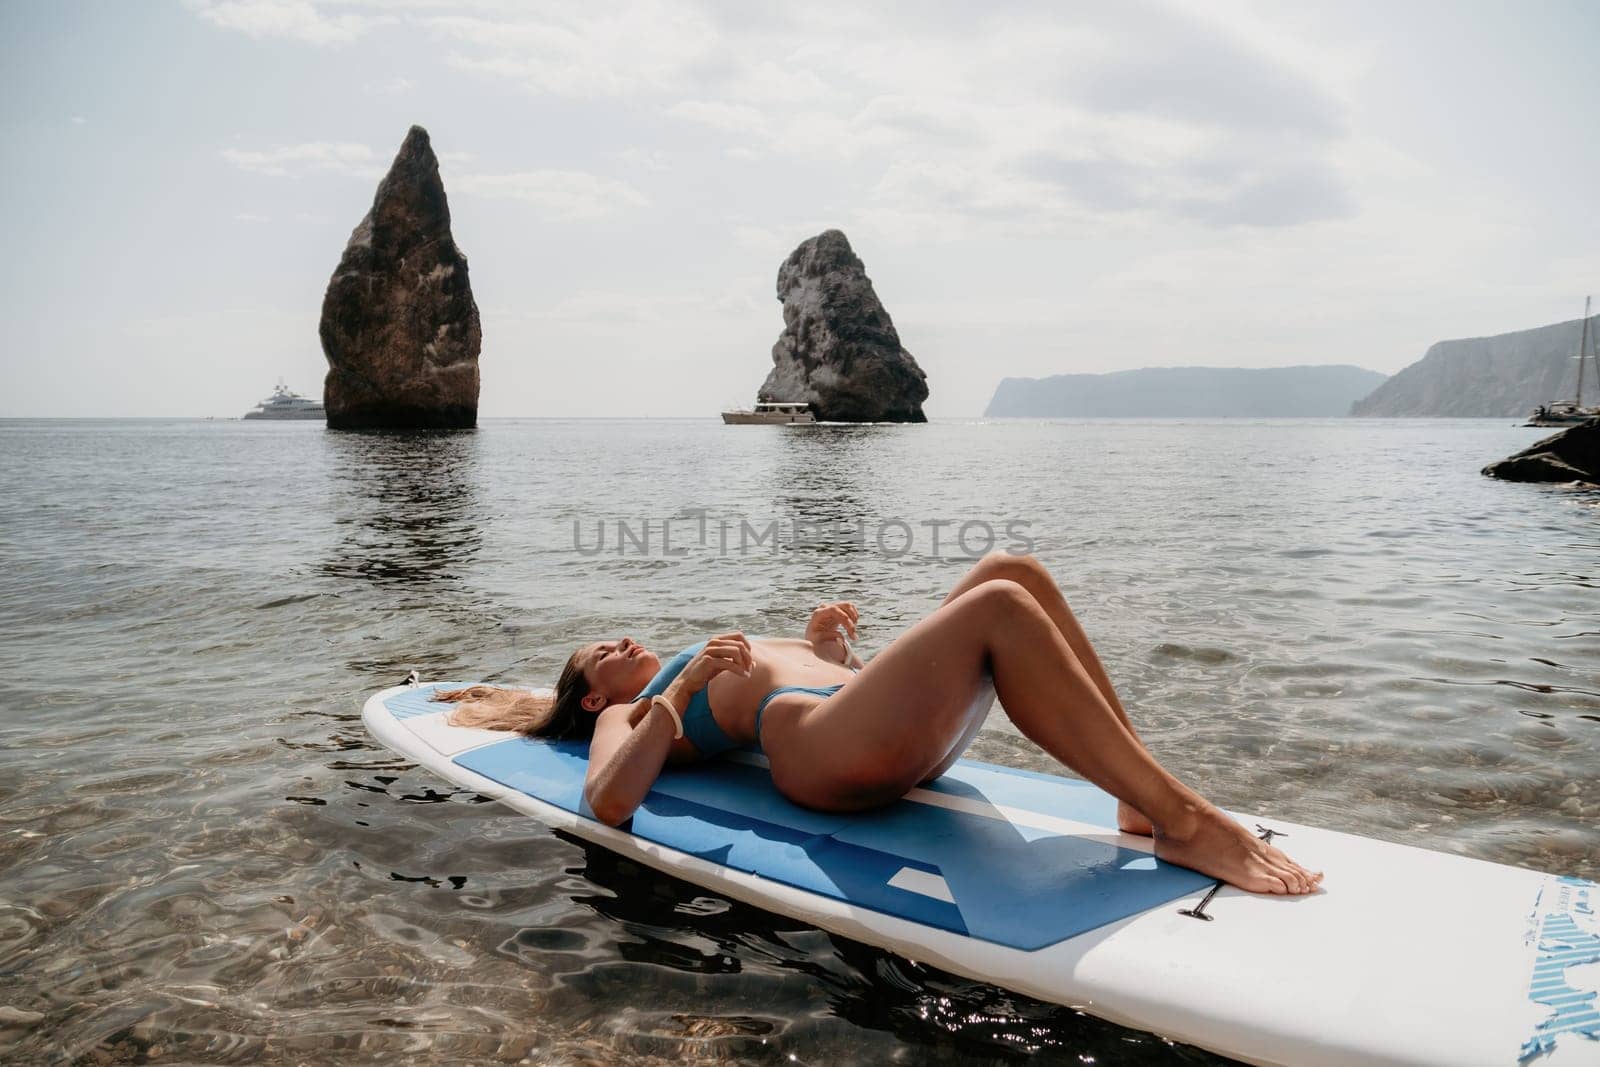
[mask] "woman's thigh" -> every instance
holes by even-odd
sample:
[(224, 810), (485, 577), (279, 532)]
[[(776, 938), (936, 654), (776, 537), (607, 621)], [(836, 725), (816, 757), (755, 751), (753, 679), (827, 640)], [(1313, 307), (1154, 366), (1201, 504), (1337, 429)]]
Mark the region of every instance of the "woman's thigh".
[(873, 806), (893, 799), (945, 767), (963, 736), (970, 740), (974, 701), (987, 684), (987, 654), (982, 619), (993, 600), (982, 586), (953, 599), (903, 633), (877, 655), (839, 693), (808, 708), (774, 716), (781, 696), (769, 707), (762, 733), (776, 786), (793, 800), (814, 807), (839, 810)]
[(934, 768), (927, 772), (920, 781), (924, 783), (938, 778), (953, 766), (970, 745), (978, 732), (986, 721), (996, 697), (992, 678), (986, 673), (980, 680), (980, 684), (963, 716), (964, 727), (961, 733), (949, 747), (945, 755)]

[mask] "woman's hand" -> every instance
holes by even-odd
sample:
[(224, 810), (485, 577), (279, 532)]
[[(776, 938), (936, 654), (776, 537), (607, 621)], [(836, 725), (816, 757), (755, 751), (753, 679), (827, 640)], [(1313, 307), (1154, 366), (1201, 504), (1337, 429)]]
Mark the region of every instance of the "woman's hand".
[(702, 649), (689, 662), (673, 683), (686, 698), (701, 690), (718, 674), (728, 671), (749, 677), (753, 669), (753, 656), (749, 640), (740, 632), (736, 631), (710, 638)]
[(848, 666), (860, 666), (860, 660), (855, 658), (845, 637), (854, 638), (859, 617), (858, 611), (852, 602), (821, 603), (813, 612), (805, 633), (805, 639), (810, 642), (819, 657)]

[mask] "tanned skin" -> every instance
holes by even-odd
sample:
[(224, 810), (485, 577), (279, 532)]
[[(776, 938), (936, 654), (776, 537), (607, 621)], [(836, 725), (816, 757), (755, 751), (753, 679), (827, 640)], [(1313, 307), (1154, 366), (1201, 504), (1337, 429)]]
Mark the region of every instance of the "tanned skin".
[[(886, 804), (951, 766), (975, 728), (974, 697), (990, 675), (1004, 710), (1022, 733), (1079, 775), (1119, 798), (1118, 825), (1126, 833), (1153, 836), (1155, 855), (1253, 892), (1286, 895), (1313, 893), (1323, 879), (1259, 839), (1161, 766), (1139, 739), (1096, 653), (1051, 574), (1032, 557), (995, 553), (978, 562), (950, 591), (938, 609), (914, 624), (862, 667), (841, 635), (854, 638), (860, 615), (851, 603), (824, 604), (815, 611), (803, 640), (749, 640), (737, 632), (716, 635), (667, 688), (664, 696), (680, 714), (704, 687), (718, 723), (736, 742), (753, 742), (757, 703), (774, 687), (844, 685), (833, 697), (784, 693), (767, 704), (760, 737), (776, 787), (795, 803), (822, 810), (858, 810)], [(596, 817), (614, 826), (630, 817), (665, 765), (700, 758), (687, 738), (674, 739), (674, 718), (658, 705), (633, 699), (661, 667), (658, 657), (627, 637), (586, 646), (579, 652), (591, 690), (582, 707), (597, 716), (584, 795)]]

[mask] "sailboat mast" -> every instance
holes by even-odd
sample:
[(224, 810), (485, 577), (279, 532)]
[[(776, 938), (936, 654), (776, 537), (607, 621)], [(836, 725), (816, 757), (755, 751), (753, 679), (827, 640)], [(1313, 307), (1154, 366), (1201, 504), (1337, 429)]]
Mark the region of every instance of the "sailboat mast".
[(1591, 297), (1586, 296), (1585, 308), (1580, 337), (1580, 344), (1578, 356), (1578, 371), (1577, 394), (1575, 406), (1581, 410), (1582, 406), (1582, 396), (1584, 361), (1588, 347), (1588, 333)]

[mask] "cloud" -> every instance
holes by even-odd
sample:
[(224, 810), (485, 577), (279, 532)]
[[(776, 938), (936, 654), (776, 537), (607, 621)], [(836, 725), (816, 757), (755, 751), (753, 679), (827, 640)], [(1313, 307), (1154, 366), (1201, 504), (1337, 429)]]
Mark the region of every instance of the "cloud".
[(234, 216), (237, 221), (249, 224), (263, 224), (271, 221), (270, 217), (250, 212), (240, 212)]
[(783, 247), (783, 239), (773, 228), (748, 224), (738, 224), (733, 227), (731, 235), (736, 244), (743, 247), (758, 249), (763, 251), (776, 250)]
[[(367, 31), (377, 10), (435, 38), (449, 66), (544, 97), (581, 100), (622, 113), (692, 124), (713, 142), (700, 159), (817, 168), (855, 192), (855, 199), (917, 226), (940, 215), (952, 226), (1079, 225), (1089, 216), (1178, 220), (1200, 226), (1288, 227), (1356, 214), (1361, 163), (1350, 158), (1349, 108), (1326, 69), (1249, 21), (1243, 8), (1220, 13), (1184, 0), (1135, 0), (1113, 5), (1020, 4), (1004, 9), (960, 1), (892, 10), (817, 0), (803, 15), (723, 1), (623, 0), (600, 6), (581, 0), (546, 0), (533, 8), (508, 3), (414, 0), (383, 6), (358, 0), (191, 0), (201, 16), (242, 31), (331, 44)], [(639, 190), (579, 172), (533, 171), (469, 177), (474, 192), (536, 202), (553, 217), (578, 218), (645, 202)], [(324, 157), (300, 145), (306, 157), (264, 154), (232, 161), (263, 173), (375, 170), (377, 162)], [(629, 160), (634, 173), (651, 168), (652, 147), (642, 145)]]
[(166, 341), (190, 341), (198, 337), (236, 337), (240, 335), (259, 336), (263, 333), (282, 332), (286, 326), (296, 328), (301, 335), (306, 335), (306, 319), (311, 318), (310, 336), (315, 336), (314, 310), (309, 312), (303, 308), (290, 311), (264, 306), (233, 306), (229, 307), (210, 307), (197, 311), (145, 316), (120, 322), (120, 334), (130, 337)]
[(974, 117), (968, 108), (918, 97), (891, 93), (872, 98), (852, 118), (852, 123), (860, 129), (882, 135), (887, 134), (898, 135), (924, 142), (929, 141), (948, 144), (969, 143), (974, 140)]
[(734, 224), (729, 232), (733, 240), (740, 247), (758, 250), (765, 256), (774, 257), (772, 262), (779, 262), (790, 254), (800, 242), (830, 229), (839, 228), (840, 220), (814, 218), (792, 220), (780, 227), (757, 225), (747, 221)]
[(665, 152), (633, 146), (623, 149), (616, 154), (616, 159), (627, 168), (645, 172), (663, 173), (672, 170), (671, 157)]
[(407, 78), (399, 76), (385, 80), (367, 83), (363, 88), (369, 95), (380, 96), (396, 96), (408, 94), (416, 87), (416, 83)]
[(588, 289), (574, 292), (547, 304), (485, 307), (484, 315), (507, 321), (578, 324), (591, 328), (609, 327), (622, 329), (639, 324), (657, 324), (676, 321), (703, 322), (710, 317), (730, 317), (771, 315), (766, 306), (753, 300), (748, 293), (707, 290), (646, 294)]
[(946, 158), (926, 158), (893, 163), (870, 193), (874, 223), (886, 231), (919, 235), (925, 239), (951, 240), (968, 236), (973, 228), (994, 228), (1011, 235), (1028, 236), (1060, 232), (1082, 221), (1085, 212), (1060, 196), (1045, 183), (979, 163), (967, 164)]
[(87, 124), (87, 118), (80, 115), (73, 115), (70, 120), (72, 124), (79, 125)]
[(225, 149), (220, 153), (224, 159), (245, 171), (279, 177), (298, 177), (314, 173), (326, 173), (365, 178), (379, 178), (387, 171), (382, 160), (371, 148), (363, 144), (348, 142), (309, 142), (301, 144), (282, 146), (264, 151)]
[(1200, 13), (1189, 13), (1172, 4), (1127, 3), (1104, 10), (1102, 46), (1063, 73), (1062, 84), (1078, 101), (1107, 114), (1141, 114), (1230, 130), (1245, 130), (1300, 137), (1320, 137), (1341, 134), (1347, 124), (1341, 103), (1327, 87), (1260, 46)]
[[(441, 158), (464, 169), (447, 177), (447, 190), (464, 195), (523, 201), (533, 205), (544, 218), (552, 220), (594, 219), (648, 203), (646, 196), (627, 182), (577, 170), (534, 170), (498, 173), (465, 170), (475, 157), (471, 152), (453, 152)], [(269, 176), (299, 178), (316, 173), (372, 180), (381, 179), (388, 169), (384, 157), (365, 144), (350, 142), (310, 142), (262, 150), (224, 149), (220, 155), (241, 170)]]
[(375, 26), (391, 20), (385, 16), (349, 13), (330, 14), (327, 4), (319, 5), (306, 0), (184, 0), (185, 6), (205, 20), (221, 28), (242, 32), (257, 38), (286, 38), (320, 46), (341, 45), (354, 41)]
[(1142, 168), (1124, 160), (1102, 156), (1070, 156), (1048, 151), (1027, 153), (1017, 161), (1017, 171), (1059, 188), (1087, 207), (1112, 211), (1123, 211), (1145, 206), (1154, 200), (1153, 193), (1141, 188), (1143, 182), (1156, 180), (1159, 170), (1146, 174)]
[(557, 96), (596, 98), (625, 98), (651, 92), (664, 92), (693, 80), (693, 72), (710, 68), (721, 40), (705, 16), (691, 5), (667, 0), (636, 0), (608, 6), (560, 1), (531, 10), (511, 9), (467, 16), (455, 13), (418, 14), (418, 23), (459, 46), (447, 59), (454, 66), (487, 76), (509, 79), (533, 91)]
[(1324, 164), (1291, 165), (1269, 168), (1258, 174), (1246, 174), (1228, 188), (1211, 195), (1175, 201), (1170, 207), (1177, 215), (1204, 222), (1274, 227), (1345, 218), (1355, 213), (1354, 199), (1336, 169)]
[(1202, 152), (1174, 162), (1155, 165), (1108, 157), (1074, 157), (1052, 152), (1033, 152), (1018, 160), (1018, 173), (1036, 178), (1084, 209), (1105, 213), (1152, 212), (1208, 224), (1277, 227), (1349, 217), (1356, 206), (1340, 170), (1329, 161), (1313, 157), (1276, 159), (1268, 152), (1254, 161), (1212, 157)]
[(763, 135), (767, 132), (767, 120), (760, 110), (746, 104), (708, 101), (686, 100), (665, 109), (668, 115), (703, 124), (724, 132)]
[(519, 200), (532, 204), (544, 218), (559, 221), (596, 219), (624, 209), (643, 206), (648, 200), (638, 190), (623, 182), (580, 171), (539, 170), (497, 174), (465, 174), (452, 179), (451, 186), (466, 195)]

